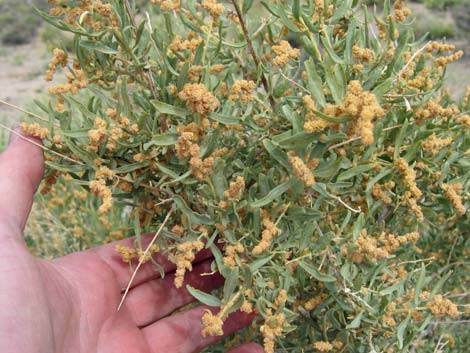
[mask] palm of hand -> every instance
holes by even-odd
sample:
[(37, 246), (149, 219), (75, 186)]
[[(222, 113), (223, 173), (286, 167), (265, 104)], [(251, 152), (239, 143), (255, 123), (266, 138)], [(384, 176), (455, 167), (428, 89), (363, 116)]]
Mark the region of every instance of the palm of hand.
[[(168, 274), (164, 279), (158, 278), (150, 263), (141, 267), (122, 309), (117, 311), (123, 289), (131, 276), (128, 265), (122, 262), (115, 252), (113, 244), (52, 260), (37, 259), (30, 255), (21, 236), (32, 204), (32, 197), (42, 175), (42, 155), (41, 150), (17, 138), (12, 141), (7, 151), (0, 155), (0, 214), (0, 303), (0, 351), (36, 352), (40, 353), (121, 352), (131, 353), (196, 352), (219, 339), (215, 337), (201, 337), (200, 317), (207, 308), (201, 306), (167, 316), (193, 299), (184, 288), (176, 289), (173, 285), (173, 266), (162, 257), (156, 258)], [(222, 280), (218, 274), (201, 277), (202, 273), (209, 272), (210, 254), (204, 251), (197, 255), (195, 268), (184, 281), (206, 292), (222, 284)], [(252, 317), (235, 312), (224, 325), (224, 333), (229, 334), (251, 322)], [(230, 352), (235, 353), (262, 352), (261, 346), (253, 344), (246, 344)], [(125, 245), (132, 245), (132, 239), (119, 242)], [(143, 241), (149, 241), (149, 235)]]

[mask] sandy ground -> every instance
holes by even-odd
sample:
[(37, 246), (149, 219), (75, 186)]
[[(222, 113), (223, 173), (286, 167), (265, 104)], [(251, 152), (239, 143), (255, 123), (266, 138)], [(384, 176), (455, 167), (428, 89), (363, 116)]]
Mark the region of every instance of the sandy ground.
[[(31, 104), (32, 100), (45, 92), (46, 86), (43, 76), (47, 66), (48, 55), (38, 39), (29, 44), (18, 46), (0, 46), (0, 99), (21, 107), (26, 107)], [(5, 122), (10, 126), (20, 119), (24, 114), (0, 104), (0, 121)]]

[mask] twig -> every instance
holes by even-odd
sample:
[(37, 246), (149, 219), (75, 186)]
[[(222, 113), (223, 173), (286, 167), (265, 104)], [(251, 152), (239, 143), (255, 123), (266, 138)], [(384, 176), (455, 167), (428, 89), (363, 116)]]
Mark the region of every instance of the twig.
[[(260, 63), (255, 51), (245, 23), (243, 17), (240, 7), (238, 5), (237, 0), (231, 0), (232, 3), (235, 9), (247, 43), (249, 50), (257, 68), (259, 68)], [(269, 93), (268, 82), (263, 72), (261, 76), (262, 83), (266, 92), (269, 96), (269, 99), (272, 110), (275, 111), (275, 103), (273, 97)]]
[(2, 104), (14, 109), (22, 112), (28, 115), (36, 118), (40, 120), (45, 122), (49, 122), (49, 119), (47, 119), (36, 114), (25, 110), (17, 106), (7, 102), (3, 100), (0, 100), (0, 104)]
[(361, 208), (355, 209), (350, 206), (346, 203), (338, 196), (330, 194), (329, 195), (329, 196), (335, 199), (341, 203), (344, 206), (351, 211), (355, 213), (361, 213)]
[[(158, 99), (159, 95), (158, 96), (158, 91), (155, 84), (152, 74), (151, 70), (150, 69), (144, 70), (147, 76), (147, 78), (149, 82), (150, 88), (155, 99)], [(136, 33), (136, 30), (137, 26), (135, 18), (133, 14), (128, 0), (124, 0), (125, 6), (133, 28), (134, 33)]]
[(140, 257), (139, 262), (133, 273), (131, 277), (124, 293), (117, 309), (118, 312), (122, 306), (127, 295), (134, 280), (136, 275), (148, 253), (151, 247), (154, 243), (168, 221), (175, 208), (174, 206), (173, 206), (168, 213), (165, 218), (163, 222), (158, 230), (155, 234), (151, 241), (148, 245), (144, 253)]
[(425, 45), (415, 52), (408, 62), (406, 64), (400, 71), (398, 75), (395, 77), (394, 81), (395, 81), (406, 71), (408, 67), (421, 52), (426, 49), (426, 48), (430, 42), (427, 42)]

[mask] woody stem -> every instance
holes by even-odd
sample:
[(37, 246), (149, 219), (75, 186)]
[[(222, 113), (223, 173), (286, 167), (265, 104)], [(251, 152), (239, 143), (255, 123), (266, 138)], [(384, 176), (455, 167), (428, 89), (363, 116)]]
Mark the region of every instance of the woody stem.
[[(260, 61), (259, 60), (254, 49), (253, 44), (250, 37), (240, 8), (236, 0), (231, 0), (232, 3), (235, 9), (246, 40), (251, 55), (257, 68), (259, 68)], [(272, 109), (275, 110), (275, 103), (273, 97), (269, 93), (268, 82), (263, 72), (261, 75), (261, 80), (263, 85), (266, 92), (269, 96), (269, 101)]]

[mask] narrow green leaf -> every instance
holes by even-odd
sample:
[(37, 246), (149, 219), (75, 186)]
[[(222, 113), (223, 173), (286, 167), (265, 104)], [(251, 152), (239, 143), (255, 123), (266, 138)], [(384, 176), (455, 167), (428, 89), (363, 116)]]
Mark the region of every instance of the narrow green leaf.
[(210, 225), (214, 224), (214, 222), (209, 216), (203, 215), (200, 214), (195, 212), (188, 207), (183, 199), (179, 196), (175, 195), (173, 198), (175, 203), (182, 213), (186, 216), (187, 216), (189, 221), (193, 224), (203, 224)]
[(321, 273), (315, 268), (309, 265), (302, 261), (299, 261), (299, 265), (308, 273), (313, 277), (319, 281), (322, 282), (335, 282), (337, 278), (332, 275), (326, 275)]
[(265, 206), (269, 204), (279, 197), (294, 185), (295, 180), (294, 179), (290, 179), (290, 180), (280, 185), (279, 185), (273, 189), (264, 197), (258, 200), (251, 203), (250, 204), (250, 208), (253, 209), (260, 208)]
[(203, 304), (214, 307), (219, 307), (222, 305), (222, 301), (218, 298), (210, 294), (197, 289), (193, 287), (188, 284), (186, 288), (191, 295), (196, 299)]

